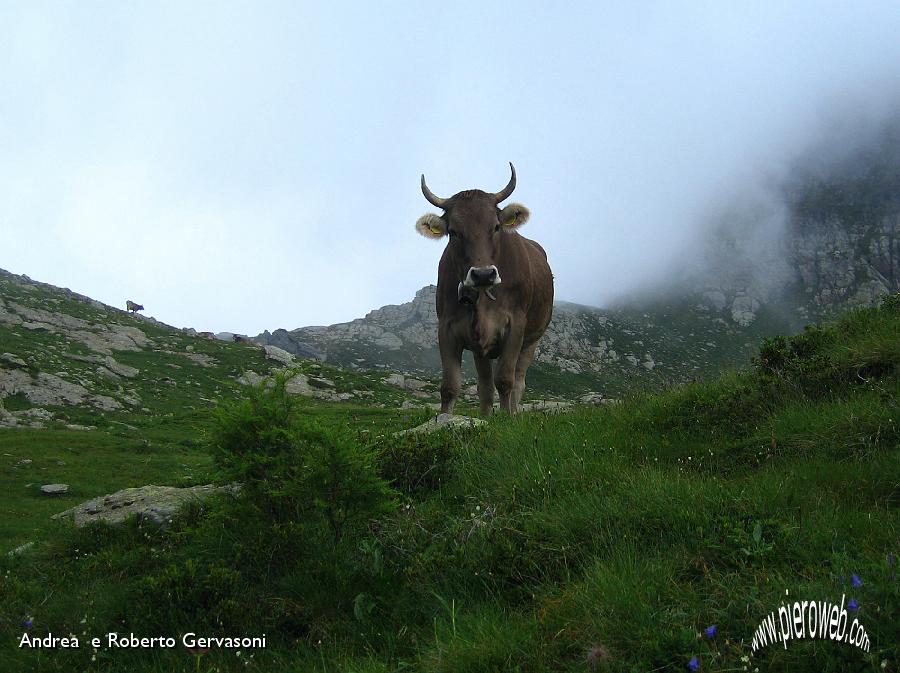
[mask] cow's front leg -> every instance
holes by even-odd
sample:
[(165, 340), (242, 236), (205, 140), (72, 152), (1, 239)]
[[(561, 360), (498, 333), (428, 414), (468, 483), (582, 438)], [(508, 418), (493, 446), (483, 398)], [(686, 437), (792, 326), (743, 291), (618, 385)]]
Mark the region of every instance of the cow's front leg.
[(462, 345), (452, 334), (449, 329), (439, 329), (439, 348), (443, 372), (441, 390), (441, 413), (452, 413), (455, 402), (460, 393), (462, 374), (461, 363)]
[[(511, 327), (504, 344), (494, 374), (494, 383), (499, 395), (501, 408), (511, 413), (516, 413), (517, 409), (514, 386), (517, 362), (523, 341), (523, 328)], [(524, 318), (520, 323), (524, 325)]]
[(514, 394), (514, 404), (517, 410), (521, 404), (526, 382), (525, 377), (528, 369), (534, 358), (537, 342), (523, 348), (518, 357), (515, 371)]
[(487, 357), (475, 355), (474, 360), (478, 378), (477, 386), (480, 404), (481, 415), (486, 418), (491, 414), (493, 406), (494, 394), (494, 386), (491, 360)]

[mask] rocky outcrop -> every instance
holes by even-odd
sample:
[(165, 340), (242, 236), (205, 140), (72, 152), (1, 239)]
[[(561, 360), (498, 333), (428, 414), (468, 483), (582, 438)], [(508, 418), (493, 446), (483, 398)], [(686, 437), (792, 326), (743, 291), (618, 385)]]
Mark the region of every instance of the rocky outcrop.
[(288, 353), (306, 358), (323, 360), (322, 354), (309, 344), (297, 338), (285, 329), (277, 329), (271, 333), (267, 330), (252, 339), (263, 346), (267, 345), (276, 347)]
[[(350, 322), (328, 326), (304, 327), (287, 333), (294, 342), (308, 345), (320, 359), (348, 367), (399, 369), (406, 371), (432, 371), (440, 366), (436, 349), (437, 319), (435, 309), (435, 285), (423, 287), (417, 292), (413, 301), (398, 305), (390, 305), (371, 311), (364, 317)], [(290, 347), (281, 346), (292, 352)]]
[(335, 383), (323, 377), (312, 377), (296, 370), (286, 369), (275, 370), (271, 375), (261, 375), (253, 371), (246, 371), (237, 379), (240, 384), (254, 386), (262, 384), (270, 387), (274, 385), (273, 375), (281, 374), (286, 377), (285, 390), (289, 395), (294, 395), (310, 397), (326, 401), (344, 401), (354, 398), (356, 393), (363, 396), (370, 391), (339, 392), (335, 389)]
[(0, 298), (0, 324), (18, 326), (30, 330), (43, 330), (64, 335), (71, 340), (81, 343), (90, 350), (105, 355), (112, 355), (113, 350), (124, 351), (136, 351), (148, 346), (151, 342), (144, 332), (136, 327), (114, 323), (95, 323), (60, 312), (31, 307), (12, 301), (5, 302)]
[(102, 410), (114, 410), (122, 408), (122, 404), (109, 396), (90, 393), (84, 386), (66, 380), (57, 375), (41, 372), (34, 374), (19, 369), (7, 370), (0, 369), (0, 400), (8, 396), (22, 394), (29, 403), (36, 405), (78, 405), (87, 404)]
[(871, 223), (849, 222), (836, 216), (815, 223), (801, 222), (797, 234), (791, 239), (791, 249), (800, 283), (812, 307), (822, 313), (831, 313), (847, 307), (869, 305), (885, 294), (900, 291), (900, 212), (886, 215)]
[[(59, 407), (86, 407), (98, 413), (121, 410), (129, 407), (149, 412), (143, 395), (152, 396), (167, 387), (200, 385), (195, 377), (197, 366), (208, 368), (219, 366), (219, 362), (208, 353), (196, 352), (187, 331), (177, 330), (150, 318), (132, 315), (73, 292), (0, 270), (0, 341), (8, 345), (0, 355), (0, 426), (41, 428), (55, 420), (70, 429), (95, 427), (70, 423), (68, 413)], [(168, 368), (185, 370), (179, 379), (141, 372), (142, 362), (155, 362), (157, 356)], [(221, 367), (232, 372), (230, 363)]]

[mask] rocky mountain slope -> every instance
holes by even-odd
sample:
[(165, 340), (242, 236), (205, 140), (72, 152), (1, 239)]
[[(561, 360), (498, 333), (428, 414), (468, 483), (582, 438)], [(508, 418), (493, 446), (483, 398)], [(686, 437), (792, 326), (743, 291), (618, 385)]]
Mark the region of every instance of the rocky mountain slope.
[(344, 401), (397, 406), (412, 398), (434, 400), (433, 384), (424, 384), (416, 396), (384, 374), (353, 373), (316, 361), (297, 358), (279, 348), (205, 338), (192, 330), (181, 330), (140, 315), (133, 315), (82, 295), (0, 270), (0, 426), (89, 428), (108, 424), (132, 425), (138, 417), (158, 417), (208, 406), (223, 396), (239, 395), (243, 385), (252, 384), (275, 371), (290, 370), (290, 392), (325, 402)]
[[(717, 314), (702, 303), (673, 300), (645, 308), (624, 307), (608, 310), (557, 301), (552, 322), (542, 341), (529, 376), (530, 388), (557, 395), (580, 394), (595, 390), (614, 396), (632, 388), (663, 385), (718, 371), (724, 366), (745, 362), (761, 334), (785, 325), (777, 316), (766, 316), (755, 325), (740, 325)], [(288, 351), (314, 353), (324, 361), (352, 368), (394, 370), (432, 376), (441, 371), (436, 341), (435, 285), (421, 289), (410, 303), (382, 307), (355, 321), (324, 327), (307, 327), (288, 332), (277, 330), (272, 337), (265, 333), (255, 338), (263, 343), (276, 343)], [(475, 376), (468, 358), (463, 359), (469, 376)]]

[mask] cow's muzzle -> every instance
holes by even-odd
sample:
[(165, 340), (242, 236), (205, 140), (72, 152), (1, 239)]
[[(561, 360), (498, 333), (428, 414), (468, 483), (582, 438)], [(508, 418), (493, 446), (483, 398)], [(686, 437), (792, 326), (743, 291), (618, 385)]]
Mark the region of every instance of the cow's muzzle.
[(495, 265), (480, 267), (471, 267), (469, 270), (463, 283), (464, 287), (481, 289), (500, 284), (501, 280), (499, 273)]

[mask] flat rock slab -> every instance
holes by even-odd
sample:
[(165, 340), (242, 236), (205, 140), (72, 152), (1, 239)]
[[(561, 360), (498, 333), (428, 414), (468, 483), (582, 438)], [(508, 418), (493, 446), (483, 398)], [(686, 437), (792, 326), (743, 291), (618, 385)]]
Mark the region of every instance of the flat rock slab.
[(469, 429), (484, 425), (486, 421), (462, 415), (454, 415), (445, 413), (438, 415), (434, 418), (413, 428), (395, 433), (394, 436), (400, 436), (408, 434), (426, 434), (434, 432), (444, 428), (462, 428)]
[(211, 484), (184, 488), (151, 485), (124, 489), (109, 495), (97, 497), (53, 516), (52, 519), (71, 517), (77, 528), (96, 521), (103, 521), (110, 524), (120, 524), (132, 515), (136, 515), (141, 519), (164, 525), (186, 504), (190, 502), (202, 501), (215, 494), (224, 493), (236, 494), (241, 488), (237, 485), (217, 486)]
[(530, 411), (548, 413), (559, 413), (571, 409), (572, 405), (570, 402), (547, 400), (539, 400), (537, 401), (525, 403), (520, 405), (520, 411)]
[(52, 495), (64, 494), (68, 492), (69, 487), (67, 484), (63, 484), (49, 484), (41, 486), (41, 492), (45, 494)]

